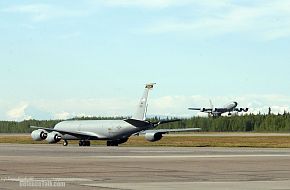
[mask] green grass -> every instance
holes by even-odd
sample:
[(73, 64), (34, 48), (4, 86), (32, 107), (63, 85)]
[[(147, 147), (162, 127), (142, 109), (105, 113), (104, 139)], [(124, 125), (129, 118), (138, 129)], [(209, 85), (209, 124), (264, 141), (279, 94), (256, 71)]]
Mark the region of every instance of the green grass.
[[(290, 148), (290, 136), (228, 136), (224, 137), (208, 136), (167, 136), (163, 137), (160, 141), (154, 142), (149, 142), (144, 139), (144, 136), (135, 137), (135, 136), (130, 138), (127, 142), (120, 146), (133, 146), (137, 147), (144, 146), (161, 146), (184, 147), (249, 147), (272, 148)], [(0, 136), (0, 143), (30, 144), (47, 144), (47, 141), (33, 141), (29, 135), (13, 136), (6, 135), (8, 136)], [(92, 145), (105, 145), (107, 141), (92, 141)], [(78, 144), (78, 141), (69, 141), (69, 144)]]

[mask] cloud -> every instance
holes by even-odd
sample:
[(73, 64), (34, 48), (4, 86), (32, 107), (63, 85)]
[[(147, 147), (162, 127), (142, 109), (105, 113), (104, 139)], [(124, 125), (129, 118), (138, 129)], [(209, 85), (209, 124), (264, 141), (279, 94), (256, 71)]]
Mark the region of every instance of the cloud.
[(54, 114), (53, 119), (61, 120), (65, 120), (73, 117), (73, 115), (71, 113), (67, 112), (63, 112), (65, 111), (58, 113), (56, 113)]
[[(102, 98), (98, 99), (94, 98), (89, 98), (87, 99), (76, 99), (54, 100), (49, 100), (35, 101), (32, 105), (40, 107), (53, 115), (53, 118), (65, 119), (69, 116), (69, 117), (92, 116), (123, 116), (132, 115), (135, 110), (135, 106), (137, 106), (137, 100), (135, 101), (127, 99), (119, 98)], [(66, 116), (64, 117), (62, 118), (62, 116)]]
[[(108, 6), (127, 7), (135, 7), (155, 9), (158, 8), (158, 9), (163, 8), (174, 6), (176, 6), (186, 4), (190, 1), (186, 0), (105, 0), (101, 2)], [(95, 1), (98, 2), (100, 1)]]
[[(28, 102), (21, 102), (16, 105), (18, 106), (11, 106), (6, 113), (6, 117), (0, 119), (11, 120), (37, 119), (66, 119), (74, 117), (89, 116), (132, 116), (136, 110), (138, 100), (134, 100), (125, 98), (111, 98), (93, 99), (78, 99), (56, 100), (45, 100)], [(197, 111), (188, 110), (189, 107), (210, 107), (209, 102), (211, 98), (215, 108), (216, 107), (221, 107), (232, 101), (236, 101), (239, 103), (238, 107), (246, 108), (245, 107), (251, 108), (248, 113), (259, 114), (257, 113), (267, 114), (270, 106), (271, 108), (271, 112), (275, 114), (279, 113), (281, 114), (285, 111), (290, 113), (290, 96), (275, 94), (268, 94), (264, 95), (258, 94), (250, 94), (246, 95), (233, 97), (227, 96), (208, 97), (199, 95), (189, 96), (164, 96), (156, 98), (149, 98), (148, 115), (153, 116), (185, 117), (200, 116), (206, 116), (208, 115)], [(7, 106), (0, 105), (0, 109)]]
[[(146, 9), (152, 15), (152, 19), (151, 23), (146, 22), (147, 25), (141, 27), (143, 32), (151, 34), (176, 33), (181, 34), (187, 33), (198, 38), (205, 37), (203, 38), (214, 37), (220, 35), (225, 35), (229, 33), (242, 34), (246, 34), (262, 40), (273, 40), (283, 38), (288, 38), (290, 35), (290, 1), (276, 1), (266, 0), (262, 1), (242, 2), (226, 0), (205, 0), (201, 1), (181, 0), (90, 0), (75, 9), (47, 4), (32, 4), (16, 5), (2, 9), (1, 12), (27, 15), (35, 22), (39, 22), (62, 18), (70, 18), (87, 16), (92, 15), (99, 9), (111, 7), (124, 8), (124, 7), (133, 9), (137, 8)], [(160, 11), (157, 15), (151, 12), (156, 10)], [(177, 7), (185, 8), (182, 13)], [(135, 31), (140, 31), (140, 29), (131, 29)], [(166, 9), (166, 11), (160, 10), (161, 9)]]
[(102, 0), (104, 1), (96, 0), (91, 0), (91, 2), (100, 3), (104, 5), (110, 6), (121, 7), (132, 7), (136, 8), (136, 7), (140, 8), (151, 9), (169, 8), (173, 8), (183, 6), (201, 7), (205, 9), (206, 8), (212, 8), (224, 6), (228, 6), (230, 1), (230, 0), (179, 0)]
[(31, 119), (31, 116), (26, 115), (25, 111), (28, 107), (28, 104), (26, 103), (20, 103), (18, 106), (13, 108), (8, 111), (7, 112), (6, 114), (8, 118), (8, 120), (14, 120), (18, 121), (26, 119)]
[(14, 120), (19, 121), (33, 119), (52, 119), (52, 115), (40, 106), (34, 106), (27, 102), (21, 102), (16, 106), (14, 106), (7, 111), (6, 112), (6, 118), (3, 119), (8, 120)]
[(28, 14), (32, 15), (33, 20), (37, 21), (44, 20), (50, 17), (51, 17), (51, 8), (49, 5), (41, 4), (32, 4), (28, 5), (23, 5), (15, 6), (4, 9), (4, 12), (17, 13)]
[(290, 36), (290, 1), (256, 1), (256, 3), (248, 4), (239, 4), (236, 2), (224, 1), (216, 2), (213, 4), (206, 1), (203, 3), (197, 3), (194, 0), (191, 5), (188, 5), (194, 13), (192, 17), (185, 19), (180, 16), (168, 16), (167, 18), (159, 19), (145, 28), (145, 32), (153, 34), (171, 33), (173, 32), (184, 33), (188, 33), (199, 37), (203, 36), (204, 37), (223, 35), (230, 33), (237, 33), (257, 36), (263, 40), (271, 40), (288, 37)]
[(25, 5), (20, 5), (12, 6), (4, 9), (3, 8), (1, 12), (23, 14), (27, 15), (31, 17), (32, 21), (38, 22), (61, 18), (74, 17), (78, 17), (87, 15), (86, 11), (67, 9), (69, 8), (63, 8), (54, 6), (47, 4), (27, 4)]

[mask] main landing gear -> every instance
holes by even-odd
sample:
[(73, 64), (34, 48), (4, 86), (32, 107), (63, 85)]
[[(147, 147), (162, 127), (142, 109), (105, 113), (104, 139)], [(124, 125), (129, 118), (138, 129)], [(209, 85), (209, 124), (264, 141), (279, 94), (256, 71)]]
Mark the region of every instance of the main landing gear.
[(107, 146), (118, 146), (118, 142), (114, 141), (107, 141)]
[[(90, 146), (90, 141), (88, 140), (80, 140), (79, 142), (79, 146)], [(68, 141), (67, 140), (63, 140), (63, 146), (67, 146), (68, 145)]]
[(128, 138), (121, 138), (123, 139), (113, 140), (107, 141), (107, 146), (118, 146), (120, 144), (127, 142)]
[(79, 142), (79, 146), (90, 146), (90, 141), (88, 140), (80, 140)]

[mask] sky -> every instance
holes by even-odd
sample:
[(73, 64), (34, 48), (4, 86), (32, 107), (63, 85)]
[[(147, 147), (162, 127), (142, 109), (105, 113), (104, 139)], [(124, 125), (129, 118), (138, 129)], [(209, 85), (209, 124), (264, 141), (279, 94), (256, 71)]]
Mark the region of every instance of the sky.
[(130, 116), (134, 113), (145, 84), (149, 82), (157, 83), (149, 98), (148, 115), (190, 117), (201, 113), (188, 110), (187, 107), (208, 107), (210, 98), (215, 107), (220, 107), (231, 101), (237, 101), (240, 107), (249, 107), (251, 113), (267, 113), (270, 106), (273, 113), (282, 113), (290, 110), (290, 0), (246, 0), (242, 1), (226, 0), (87, 0), (81, 1), (35, 0), (17, 1), (1, 0), (0, 5), (0, 120), (49, 119), (65, 119), (77, 116)]

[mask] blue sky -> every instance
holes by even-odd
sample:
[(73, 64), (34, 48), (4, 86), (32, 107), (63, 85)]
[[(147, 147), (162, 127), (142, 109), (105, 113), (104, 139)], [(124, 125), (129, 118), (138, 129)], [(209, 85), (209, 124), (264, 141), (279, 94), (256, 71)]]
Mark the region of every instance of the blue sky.
[(0, 119), (11, 120), (65, 118), (82, 115), (92, 115), (111, 116), (132, 114), (146, 82), (156, 82), (157, 86), (151, 94), (150, 101), (149, 114), (158, 115), (190, 116), (200, 114), (186, 110), (191, 106), (207, 106), (210, 98), (217, 107), (233, 100), (238, 101), (240, 106), (250, 106), (252, 112), (266, 112), (270, 105), (274, 112), (290, 111), (290, 79), (289, 74), (290, 62), (290, 2), (286, 0), (269, 1), (265, 0), (240, 1), (220, 0), (98, 0), (76, 1), (22, 1), (0, 1), (0, 61), (1, 68)]

